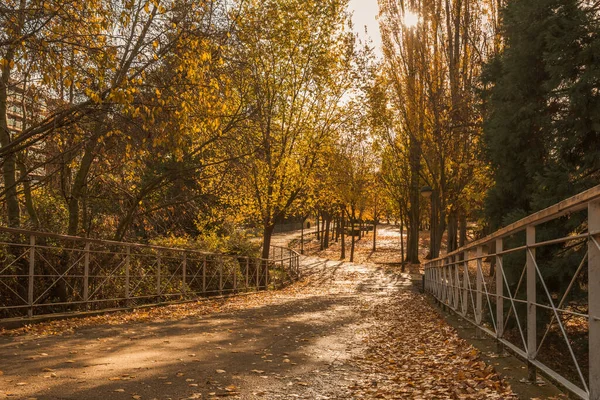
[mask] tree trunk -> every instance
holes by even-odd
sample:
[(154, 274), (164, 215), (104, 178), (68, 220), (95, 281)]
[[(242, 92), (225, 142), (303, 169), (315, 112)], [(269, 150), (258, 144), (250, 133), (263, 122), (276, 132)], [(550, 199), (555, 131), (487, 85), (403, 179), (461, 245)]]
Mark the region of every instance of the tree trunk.
[(330, 218), (331, 218), (331, 227), (330, 238), (330, 242), (332, 242), (335, 240), (335, 236), (337, 221), (338, 221), (334, 214), (332, 214)]
[(326, 222), (326, 218), (325, 213), (322, 213), (321, 218), (321, 229), (320, 246), (320, 250), (324, 250), (325, 241), (326, 237), (325, 226)]
[(351, 229), (351, 249), (350, 262), (354, 262), (355, 239), (355, 211), (353, 207), (352, 210)]
[(27, 175), (27, 168), (24, 159), (26, 154), (22, 154), (18, 157), (17, 161), (20, 173), (23, 180), (23, 191), (25, 202), (26, 209), (31, 221), (31, 225), (33, 230), (40, 230), (40, 224), (36, 209), (34, 204), (31, 190), (31, 186), (30, 179)]
[(404, 229), (403, 216), (401, 212), (400, 219), (400, 237), (401, 257), (401, 271), (403, 272), (405, 271), (404, 250), (404, 246), (403, 231)]
[(457, 212), (453, 209), (448, 216), (448, 230), (447, 247), (448, 253), (452, 252), (457, 249), (458, 245), (458, 221)]
[(373, 244), (372, 251), (375, 252), (376, 250), (376, 245), (377, 227), (377, 221), (378, 220), (374, 219), (373, 224)]
[(459, 235), (458, 246), (461, 247), (465, 246), (465, 245), (467, 241), (467, 225), (466, 216), (464, 212), (460, 214), (459, 223)]
[(342, 209), (341, 218), (341, 259), (345, 259), (346, 255), (345, 254), (345, 217), (344, 212)]
[[(2, 172), (4, 183), (8, 226), (16, 228), (20, 227), (20, 211), (16, 179), (16, 156), (15, 152), (10, 152), (2, 158)], [(8, 87), (10, 84), (10, 67), (7, 61), (12, 60), (12, 56), (7, 60), (3, 60), (5, 64), (1, 67), (0, 92), (0, 144), (3, 149), (11, 144), (11, 137), (8, 125), (7, 113), (8, 99)]]
[(442, 202), (441, 197), (438, 197), (438, 205), (437, 203), (438, 217), (436, 231), (436, 244), (435, 248), (437, 252), (434, 254), (435, 258), (439, 257), (441, 253), (441, 247), (442, 243), (443, 235), (446, 230), (446, 215), (445, 206)]
[(85, 188), (87, 184), (87, 178), (96, 154), (96, 150), (102, 127), (101, 122), (97, 122), (92, 136), (85, 145), (85, 151), (81, 161), (81, 163), (72, 186), (68, 203), (69, 220), (68, 223), (68, 234), (73, 236), (77, 235), (79, 228), (79, 207), (81, 199), (85, 192)]
[(304, 226), (306, 219), (306, 217), (305, 216), (302, 220), (301, 229), (301, 243), (300, 254), (304, 254)]
[(316, 237), (320, 242), (320, 214), (321, 213), (317, 212), (316, 217)]
[(272, 236), (275, 227), (275, 223), (266, 223), (263, 227), (263, 247), (262, 251), (261, 258), (265, 260), (268, 260), (270, 255), (270, 248)]
[(330, 230), (331, 218), (329, 214), (328, 213), (324, 215), (325, 219), (325, 228), (324, 239), (323, 248), (326, 249), (329, 247), (329, 240)]
[(419, 209), (420, 193), (419, 182), (420, 184), (420, 172), (421, 152), (420, 145), (415, 138), (411, 138), (409, 148), (409, 160), (411, 173), (410, 180), (409, 197), (410, 207), (408, 211), (408, 219), (407, 223), (408, 229), (407, 248), (406, 261), (410, 263), (419, 264), (419, 233), (420, 213)]

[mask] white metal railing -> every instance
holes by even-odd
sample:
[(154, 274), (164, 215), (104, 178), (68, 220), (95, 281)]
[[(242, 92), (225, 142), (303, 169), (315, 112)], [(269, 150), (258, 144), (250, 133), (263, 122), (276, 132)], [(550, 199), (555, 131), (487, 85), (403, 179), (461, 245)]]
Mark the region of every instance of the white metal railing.
[[(425, 290), (432, 295), (444, 306), (453, 310), (510, 349), (527, 360), (531, 379), (535, 381), (536, 367), (583, 399), (600, 400), (600, 185), (588, 190), (510, 225), (488, 236), (425, 264)], [(557, 237), (536, 238), (536, 231), (543, 234), (549, 230), (553, 232), (562, 231)], [(550, 275), (561, 274), (566, 287), (561, 290)], [(577, 228), (562, 226), (575, 219)], [(554, 264), (553, 274), (546, 273), (549, 264)]]
[(47, 314), (134, 307), (138, 305), (182, 301), (202, 296), (233, 294), (281, 287), (299, 278), (299, 254), (291, 249), (272, 246), (269, 260), (242, 256), (208, 253), (193, 250), (101, 240), (0, 227), (0, 319), (25, 318)]

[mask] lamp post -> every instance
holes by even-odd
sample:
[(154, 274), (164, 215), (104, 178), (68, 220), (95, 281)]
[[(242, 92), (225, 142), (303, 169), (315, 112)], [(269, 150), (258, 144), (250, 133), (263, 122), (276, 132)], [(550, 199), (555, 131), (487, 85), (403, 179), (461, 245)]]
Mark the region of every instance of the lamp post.
[(435, 231), (434, 227), (435, 223), (435, 201), (431, 198), (434, 192), (434, 190), (429, 186), (423, 186), (420, 191), (422, 196), (428, 199), (431, 199), (430, 232), (430, 259), (434, 259), (434, 254), (436, 254), (436, 244)]

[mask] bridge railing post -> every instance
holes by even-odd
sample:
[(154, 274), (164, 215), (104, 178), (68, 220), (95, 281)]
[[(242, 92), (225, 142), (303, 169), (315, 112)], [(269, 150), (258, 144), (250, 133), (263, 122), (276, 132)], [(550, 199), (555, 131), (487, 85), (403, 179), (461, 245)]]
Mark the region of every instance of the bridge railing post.
[(589, 316), (589, 380), (590, 400), (600, 400), (600, 351), (597, 350), (600, 348), (600, 200), (588, 203), (588, 231), (590, 235), (588, 242), (588, 294)]
[(30, 235), (29, 259), (28, 282), (28, 317), (33, 317), (34, 301), (34, 290), (35, 268), (35, 253), (36, 239), (34, 235)]
[(89, 309), (89, 278), (90, 256), (90, 243), (86, 241), (84, 249), (84, 273), (83, 290), (83, 294), (84, 306), (86, 310)]
[(160, 253), (157, 257), (156, 268), (156, 294), (159, 298), (161, 295), (161, 258)]
[(459, 298), (459, 287), (460, 283), (459, 272), (458, 255), (453, 255), (452, 258), (454, 274), (454, 310), (457, 311), (460, 303)]
[(537, 324), (536, 273), (535, 248), (536, 236), (536, 231), (535, 226), (531, 225), (526, 227), (526, 270), (527, 314), (527, 349), (528, 367), (529, 381), (535, 383), (536, 381), (537, 370), (532, 361), (536, 359), (537, 343)]
[(131, 245), (127, 245), (126, 248), (125, 271), (125, 283), (124, 287), (126, 302), (126, 306), (129, 307), (130, 305), (130, 298), (131, 294), (130, 285), (131, 251)]
[(483, 272), (482, 268), (483, 246), (477, 246), (476, 253), (476, 288), (475, 315), (475, 320), (478, 325), (482, 325), (483, 305)]
[(468, 251), (463, 251), (463, 263), (462, 261), (463, 268), (463, 279), (462, 284), (463, 282), (462, 305), (462, 312), (461, 314), (463, 317), (467, 315), (468, 311), (469, 282), (468, 269), (468, 259), (469, 255)]
[(182, 269), (182, 283), (181, 290), (182, 296), (186, 297), (187, 291), (186, 283), (187, 279), (187, 253), (183, 252)]
[(498, 347), (498, 353), (503, 353), (503, 346), (500, 340), (503, 336), (504, 332), (504, 295), (503, 272), (502, 255), (500, 254), (503, 250), (503, 239), (500, 238), (495, 241), (496, 256), (495, 257), (495, 279), (496, 307), (496, 336)]

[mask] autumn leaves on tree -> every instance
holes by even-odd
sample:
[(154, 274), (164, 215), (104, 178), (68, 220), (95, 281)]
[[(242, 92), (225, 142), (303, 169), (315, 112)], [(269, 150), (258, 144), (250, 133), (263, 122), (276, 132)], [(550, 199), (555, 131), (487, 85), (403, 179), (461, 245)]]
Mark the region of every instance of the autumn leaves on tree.
[[(120, 240), (145, 241), (168, 237), (191, 238), (208, 233), (227, 237), (232, 227), (253, 229), (263, 237), (265, 257), (275, 225), (294, 217), (305, 221), (309, 213), (322, 221), (325, 234), (319, 247), (329, 247), (329, 238), (351, 234), (350, 260), (356, 231), (383, 218), (400, 222), (402, 262), (419, 263), (419, 230), (430, 227), (430, 258), (456, 248), (467, 241), (467, 221), (477, 222), (475, 234), (503, 223), (503, 209), (528, 212), (543, 206), (544, 190), (524, 199), (514, 195), (516, 186), (543, 187), (559, 175), (571, 183), (561, 188), (561, 198), (596, 181), (598, 159), (584, 150), (597, 144), (594, 50), (597, 46), (594, 11), (572, 1), (552, 18), (553, 1), (540, 1), (532, 8), (490, 0), (445, 0), (425, 1), (379, 0), (383, 58), (378, 61), (369, 45), (359, 42), (351, 27), (346, 0), (307, 1), (293, 0), (174, 0), (75, 1), (71, 0), (7, 0), (0, 12), (0, 133), (3, 207), (2, 225)], [(516, 100), (511, 84), (520, 80), (535, 87)], [(508, 118), (517, 110), (541, 110), (522, 115), (528, 123), (516, 124)], [(518, 27), (537, 18), (541, 23), (521, 32)], [(430, 201), (420, 193), (423, 186), (432, 188)], [(558, 38), (556, 42), (529, 39), (549, 36)], [(532, 150), (524, 155), (524, 137)], [(18, 130), (14, 125), (15, 111), (20, 119)], [(523, 68), (536, 76), (518, 75)], [(345, 240), (339, 254), (345, 259)], [(529, 128), (546, 134), (530, 135)], [(562, 57), (561, 48), (573, 50)]]
[[(266, 252), (275, 225), (311, 202), (309, 193), (326, 156), (336, 144), (342, 113), (342, 98), (354, 84), (355, 46), (344, 1), (241, 1), (234, 3), (215, 1), (125, 1), (116, 5), (101, 1), (88, 2), (52, 1), (8, 1), (2, 16), (0, 105), (5, 208), (5, 224), (71, 234), (141, 241), (164, 235), (192, 235), (217, 229), (227, 223), (262, 227)], [(11, 132), (6, 111), (18, 92), (21, 96), (24, 124), (19, 132)], [(37, 108), (25, 107), (26, 101), (40, 104)]]

